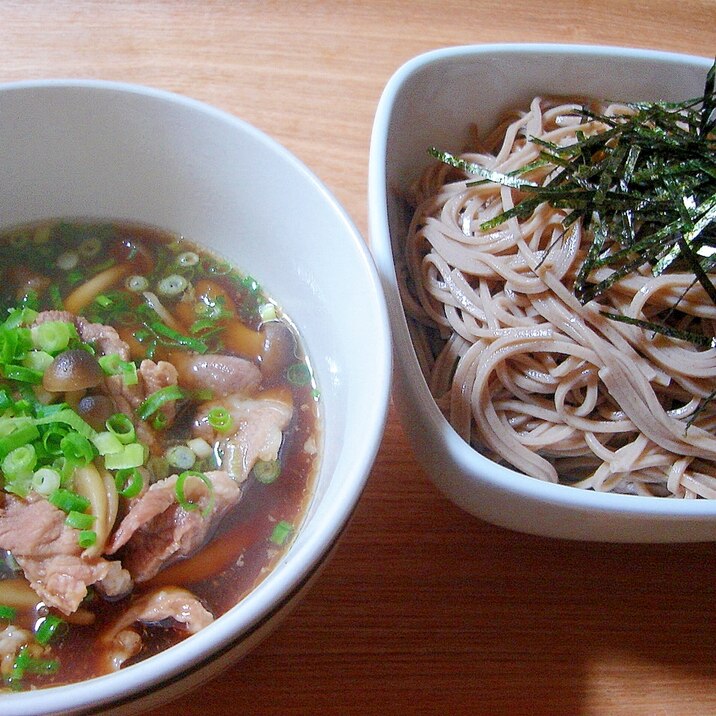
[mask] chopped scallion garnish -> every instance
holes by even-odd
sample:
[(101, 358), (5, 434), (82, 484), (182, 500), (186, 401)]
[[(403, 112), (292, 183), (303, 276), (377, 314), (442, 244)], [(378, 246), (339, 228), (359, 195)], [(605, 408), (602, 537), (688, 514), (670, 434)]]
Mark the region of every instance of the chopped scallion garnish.
[(137, 410), (137, 414), (140, 419), (146, 420), (156, 412), (166, 403), (174, 400), (178, 400), (184, 397), (183, 391), (176, 385), (170, 385), (159, 389), (147, 397), (141, 404)]
[(0, 605), (0, 620), (12, 621), (16, 616), (16, 609), (10, 606), (6, 605)]
[(279, 460), (258, 460), (255, 464), (252, 471), (255, 478), (263, 484), (271, 484), (277, 479), (281, 471), (281, 465)]
[(279, 546), (283, 545), (293, 531), (293, 526), (289, 521), (281, 520), (275, 525), (270, 537), (271, 542)]
[(230, 412), (225, 407), (217, 406), (210, 409), (207, 415), (207, 419), (211, 427), (220, 432), (227, 432), (232, 428), (233, 420)]
[(94, 515), (72, 510), (67, 515), (65, 522), (70, 527), (80, 530), (85, 530), (90, 528), (93, 524), (96, 518)]
[(134, 426), (129, 417), (122, 413), (116, 413), (107, 420), (105, 425), (108, 431), (114, 434), (121, 443), (126, 444), (133, 442), (136, 438), (136, 434)]
[(53, 614), (48, 614), (40, 623), (35, 632), (35, 638), (38, 643), (43, 645), (47, 644), (67, 627), (67, 623), (59, 617)]
[(115, 484), (119, 495), (125, 498), (130, 499), (139, 495), (143, 488), (144, 482), (142, 475), (136, 467), (132, 467), (118, 470), (115, 474)]
[(199, 508), (199, 503), (186, 496), (186, 482), (193, 479), (201, 481), (207, 489), (209, 493), (209, 498), (205, 507), (202, 511), (202, 517), (206, 517), (211, 514), (214, 503), (214, 489), (213, 484), (209, 478), (203, 473), (195, 470), (188, 470), (183, 472), (178, 476), (175, 487), (177, 501), (182, 508), (188, 511), (192, 511)]
[(145, 458), (145, 448), (143, 444), (135, 442), (123, 446), (120, 452), (104, 455), (105, 467), (110, 470), (114, 470), (137, 467), (143, 465)]
[(52, 504), (68, 514), (74, 511), (84, 513), (90, 505), (89, 500), (78, 494), (64, 488), (60, 488), (49, 495), (48, 500)]

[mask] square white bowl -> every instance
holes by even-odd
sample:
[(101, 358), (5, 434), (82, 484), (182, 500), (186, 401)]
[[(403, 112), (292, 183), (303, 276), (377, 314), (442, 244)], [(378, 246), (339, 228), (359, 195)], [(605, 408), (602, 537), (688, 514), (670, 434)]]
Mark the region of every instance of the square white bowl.
[(401, 197), (432, 160), (426, 150), (432, 146), (459, 153), (468, 139), (468, 124), (475, 123), (483, 132), (493, 128), (504, 111), (526, 105), (534, 95), (575, 95), (626, 101), (682, 100), (702, 96), (710, 59), (654, 51), (607, 47), (534, 44), (449, 47), (420, 55), (399, 68), (386, 85), (377, 108), (371, 142), (369, 174), (370, 241), (388, 302), (394, 345), (394, 397), (405, 429), (417, 457), (444, 494), (468, 512), (497, 525), (534, 534), (584, 540), (642, 542), (708, 541), (716, 539), (716, 501), (675, 499), (599, 493), (537, 480), (491, 461), (464, 442), (445, 419), (432, 398), (414, 351), (398, 289), (393, 253), (406, 234), (411, 215)]

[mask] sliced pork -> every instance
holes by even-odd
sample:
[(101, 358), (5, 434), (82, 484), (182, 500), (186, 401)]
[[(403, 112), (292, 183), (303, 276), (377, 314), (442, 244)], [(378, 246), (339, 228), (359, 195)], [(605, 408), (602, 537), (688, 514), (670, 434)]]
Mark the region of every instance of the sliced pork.
[(108, 630), (101, 636), (102, 642), (110, 648), (106, 658), (109, 670), (116, 671), (128, 660), (140, 652), (143, 645), (140, 635), (130, 628), (136, 622), (147, 624), (161, 624), (171, 620), (174, 628), (180, 627), (189, 634), (193, 634), (207, 626), (213, 621), (213, 616), (192, 593), (185, 589), (176, 587), (167, 587), (151, 592), (136, 600)]
[(209, 423), (208, 414), (214, 407), (223, 407), (232, 415), (232, 427), (221, 441), (222, 463), (221, 467), (234, 479), (241, 483), (247, 478), (250, 471), (258, 460), (276, 460), (283, 438), (283, 432), (290, 422), (293, 412), (292, 398), (287, 391), (272, 391), (255, 398), (246, 398), (239, 395), (230, 395), (219, 401), (211, 401), (202, 405), (196, 416), (193, 430), (196, 436), (212, 442), (223, 435), (216, 432)]
[(193, 390), (211, 390), (214, 397), (223, 397), (234, 393), (249, 394), (256, 390), (260, 384), (262, 377), (259, 368), (248, 360), (236, 356), (226, 355), (176, 352), (171, 355), (171, 360), (178, 370), (180, 386)]
[[(121, 375), (107, 376), (105, 380), (106, 391), (113, 401), (119, 411), (131, 417), (136, 429), (139, 441), (146, 445), (151, 451), (157, 446), (158, 440), (156, 433), (149, 423), (138, 418), (135, 412), (147, 397), (162, 388), (178, 384), (178, 373), (171, 363), (161, 360), (157, 362), (146, 359), (141, 361), (137, 372), (138, 382), (133, 385), (127, 385)], [(171, 400), (162, 404), (159, 410), (165, 417), (166, 426), (172, 425), (176, 415), (176, 401)]]
[(66, 615), (75, 612), (86, 595), (88, 586), (94, 585), (109, 597), (116, 597), (128, 593), (132, 586), (131, 577), (119, 562), (107, 560), (101, 557), (88, 557), (78, 543), (77, 531), (65, 524), (65, 514), (42, 497), (32, 493), (26, 500), (5, 494), (4, 504), (0, 511), (0, 548), (10, 551), (38, 596), (49, 606), (54, 607)]
[(212, 485), (213, 501), (209, 514), (203, 515), (209, 504), (209, 490), (198, 480), (187, 480), (184, 484), (185, 496), (198, 505), (196, 509), (187, 510), (179, 504), (176, 487), (178, 476), (173, 475), (151, 485), (144, 495), (133, 502), (129, 510), (112, 537), (106, 551), (111, 555), (122, 549), (122, 561), (136, 582), (143, 582), (152, 578), (165, 566), (180, 557), (187, 556), (194, 552), (206, 542), (226, 512), (239, 502), (241, 494), (239, 485), (224, 471), (211, 471), (204, 473)]

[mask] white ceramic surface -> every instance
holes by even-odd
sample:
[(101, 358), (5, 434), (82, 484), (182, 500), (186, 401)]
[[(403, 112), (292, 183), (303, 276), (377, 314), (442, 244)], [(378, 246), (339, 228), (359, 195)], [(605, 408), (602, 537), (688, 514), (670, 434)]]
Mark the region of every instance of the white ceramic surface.
[(97, 713), (107, 709), (125, 713), (171, 698), (241, 656), (271, 629), (318, 569), (345, 526), (361, 494), (381, 440), (388, 407), (391, 370), (390, 334), (385, 302), (373, 261), (353, 223), (318, 179), (290, 153), (255, 128), (223, 112), (187, 98), (142, 87), (95, 81), (55, 81), (0, 85), (0, 228), (50, 217), (85, 217), (146, 222), (206, 244), (255, 277), (296, 323), (304, 339), (321, 391), (325, 446), (315, 494), (298, 537), (281, 563), (242, 603), (201, 632), (157, 656), (112, 675), (81, 684), (17, 694), (0, 694), (0, 713), (4, 716), (61, 713)]
[(369, 175), (370, 243), (387, 297), (394, 340), (395, 398), (401, 418), (416, 455), (439, 488), (455, 503), (476, 516), (508, 528), (541, 535), (586, 540), (652, 542), (716, 540), (716, 501), (676, 500), (589, 492), (566, 486), (545, 483), (500, 466), (470, 448), (447, 423), (431, 397), (412, 346), (397, 287), (392, 249), (405, 236), (410, 216), (399, 197), (431, 161), (426, 149), (432, 145), (458, 152), (466, 143), (469, 122), (485, 130), (492, 128), (505, 110), (526, 104), (536, 94), (583, 95), (629, 101), (665, 99), (681, 100), (702, 95), (706, 73), (713, 60), (659, 52), (598, 46), (536, 45), (489, 45), (446, 48), (418, 56), (399, 68), (386, 85), (376, 112), (371, 143)]

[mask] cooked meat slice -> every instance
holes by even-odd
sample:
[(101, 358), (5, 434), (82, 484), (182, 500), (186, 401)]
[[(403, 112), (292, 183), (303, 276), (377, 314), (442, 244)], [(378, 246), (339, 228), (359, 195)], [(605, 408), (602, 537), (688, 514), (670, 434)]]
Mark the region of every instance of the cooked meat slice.
[(101, 640), (109, 649), (106, 659), (110, 670), (118, 670), (125, 661), (141, 651), (142, 644), (140, 636), (130, 628), (136, 622), (147, 624), (161, 624), (171, 619), (174, 628), (181, 626), (188, 634), (193, 634), (207, 626), (213, 621), (213, 617), (193, 594), (186, 589), (175, 587), (166, 587), (151, 592), (136, 600), (102, 636)]
[(76, 322), (79, 334), (82, 340), (95, 346), (101, 355), (111, 355), (115, 354), (119, 355), (122, 360), (127, 361), (130, 359), (130, 350), (128, 344), (122, 340), (118, 333), (113, 327), (97, 323), (90, 323), (83, 317), (77, 317)]
[(38, 596), (48, 605), (56, 608), (66, 614), (71, 614), (77, 609), (87, 593), (87, 586), (95, 585), (108, 596), (121, 596), (131, 589), (132, 583), (128, 572), (117, 562), (111, 562), (100, 557), (86, 557), (77, 540), (77, 531), (65, 524), (65, 514), (40, 496), (32, 494), (26, 499), (21, 499), (5, 494), (4, 508), (0, 509), (0, 548), (11, 552)]
[[(141, 362), (138, 371), (138, 382), (133, 385), (126, 385), (121, 375), (107, 376), (105, 380), (106, 389), (119, 411), (124, 413), (132, 418), (137, 434), (138, 439), (152, 450), (157, 444), (157, 438), (154, 429), (146, 422), (136, 417), (135, 411), (147, 397), (162, 388), (177, 384), (178, 376), (175, 367), (167, 361), (154, 361), (146, 359)], [(166, 401), (159, 410), (166, 418), (166, 424), (171, 426), (176, 415), (176, 400)]]
[(250, 471), (258, 460), (273, 460), (277, 458), (283, 437), (283, 432), (290, 422), (293, 412), (293, 406), (289, 392), (278, 392), (265, 393), (263, 397), (247, 398), (238, 395), (230, 395), (219, 401), (211, 401), (202, 405), (196, 416), (194, 426), (194, 434), (211, 442), (220, 437), (208, 422), (208, 415), (212, 408), (220, 406), (228, 410), (232, 418), (232, 428), (221, 441), (223, 456), (221, 467), (234, 479), (241, 482), (247, 478)]
[(241, 495), (239, 486), (223, 471), (210, 471), (204, 474), (213, 486), (213, 504), (208, 515), (203, 514), (210, 504), (209, 491), (199, 480), (187, 480), (184, 485), (185, 496), (198, 505), (196, 509), (188, 510), (182, 507), (177, 500), (176, 487), (178, 476), (172, 475), (152, 485), (143, 496), (135, 500), (111, 539), (106, 551), (111, 555), (122, 549), (122, 563), (130, 572), (135, 582), (143, 582), (152, 578), (165, 566), (180, 557), (189, 555), (203, 545), (226, 512), (238, 502)]
[(259, 368), (251, 362), (238, 356), (176, 352), (171, 355), (171, 360), (178, 370), (180, 386), (193, 390), (208, 389), (212, 391), (214, 397), (222, 397), (234, 393), (249, 394), (257, 389), (261, 381), (261, 374)]

